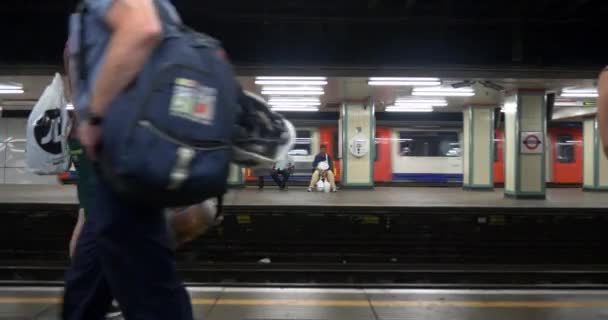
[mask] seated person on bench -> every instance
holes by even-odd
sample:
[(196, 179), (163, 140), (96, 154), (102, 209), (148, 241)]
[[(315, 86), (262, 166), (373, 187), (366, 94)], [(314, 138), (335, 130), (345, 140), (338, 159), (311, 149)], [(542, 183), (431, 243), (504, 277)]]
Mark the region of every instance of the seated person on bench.
[[(287, 154), (283, 159), (281, 159), (275, 163), (272, 171), (271, 176), (275, 182), (281, 190), (285, 190), (287, 187), (287, 182), (290, 176), (294, 172), (295, 164), (292, 158)], [(280, 174), (282, 176), (282, 180), (278, 178)]]
[(335, 181), (335, 177), (333, 171), (333, 161), (331, 157), (327, 154), (327, 149), (325, 145), (321, 145), (320, 149), (320, 153), (316, 155), (313, 164), (313, 173), (311, 181), (307, 192), (312, 192), (313, 188), (322, 177), (326, 177), (330, 184), (332, 192), (337, 192)]

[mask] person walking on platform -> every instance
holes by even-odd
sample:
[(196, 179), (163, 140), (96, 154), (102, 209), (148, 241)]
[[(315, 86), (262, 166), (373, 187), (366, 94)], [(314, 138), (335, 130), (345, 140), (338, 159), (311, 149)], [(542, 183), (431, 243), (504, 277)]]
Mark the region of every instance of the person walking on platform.
[[(126, 319), (160, 319), (193, 320), (193, 315), (189, 295), (178, 279), (167, 225), (163, 208), (127, 203), (117, 196), (105, 181), (94, 176), (95, 186), (95, 200), (87, 215), (75, 248), (72, 262), (66, 276), (62, 315), (64, 320), (98, 320), (103, 318), (114, 297), (118, 301)], [(77, 59), (82, 48), (87, 48), (89, 59), (83, 60), (90, 71), (90, 86), (75, 85), (73, 76), (74, 100), (79, 124), (78, 135), (88, 157), (94, 160), (99, 149), (104, 114), (111, 101), (131, 84), (162, 39), (163, 30), (156, 5), (178, 17), (175, 10), (168, 0), (85, 0), (86, 10), (72, 16), (70, 23), (69, 54), (71, 59)], [(84, 46), (80, 46), (81, 32), (86, 25), (88, 37)], [(70, 61), (71, 70), (75, 67), (74, 61)]]
[(308, 190), (308, 192), (312, 192), (313, 189), (319, 180), (324, 177), (328, 179), (331, 186), (331, 192), (337, 192), (335, 181), (335, 177), (333, 171), (333, 161), (331, 157), (327, 153), (327, 149), (325, 145), (321, 145), (320, 149), (320, 153), (315, 156), (313, 163), (313, 173)]
[[(282, 190), (287, 190), (287, 183), (291, 174), (292, 175), (295, 168), (295, 164), (292, 158), (288, 154), (282, 159), (281, 159), (275, 163), (271, 176), (277, 185)], [(282, 176), (282, 180), (281, 180), (279, 176)]]
[(605, 156), (608, 157), (608, 66), (601, 73), (598, 82), (598, 90), (599, 96), (597, 100), (597, 107), (598, 127), (603, 145), (603, 148)]

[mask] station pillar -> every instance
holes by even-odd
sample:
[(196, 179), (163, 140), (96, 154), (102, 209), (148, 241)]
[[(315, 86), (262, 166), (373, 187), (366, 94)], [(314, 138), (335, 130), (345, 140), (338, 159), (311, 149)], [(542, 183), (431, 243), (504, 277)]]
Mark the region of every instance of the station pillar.
[(463, 173), (463, 189), (468, 190), (493, 190), (494, 186), (493, 158), (494, 152), (494, 118), (496, 106), (477, 106), (474, 105), (464, 108), (463, 127)]
[(585, 118), (583, 122), (583, 161), (583, 190), (588, 191), (608, 191), (608, 159), (604, 156), (602, 143), (598, 128), (598, 121), (596, 116)]
[(375, 112), (372, 100), (366, 102), (344, 103), (341, 108), (340, 121), (340, 137), (342, 161), (341, 162), (342, 167), (341, 186), (347, 188), (374, 188), (373, 171), (375, 144)]
[(504, 107), (505, 115), (504, 157), (505, 161), (505, 196), (514, 198), (533, 199), (546, 199), (546, 183), (545, 179), (546, 173), (545, 159), (546, 131), (546, 98), (544, 90), (526, 90), (518, 89), (507, 94)]
[(245, 186), (244, 171), (245, 169), (240, 167), (240, 166), (231, 163), (230, 166), (228, 180), (228, 186), (232, 188), (241, 188)]

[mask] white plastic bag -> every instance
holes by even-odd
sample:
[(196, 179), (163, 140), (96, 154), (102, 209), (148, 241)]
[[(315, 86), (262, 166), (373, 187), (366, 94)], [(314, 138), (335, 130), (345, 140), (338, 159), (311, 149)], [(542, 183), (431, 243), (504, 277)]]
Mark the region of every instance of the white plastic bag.
[(317, 191), (322, 192), (324, 191), (324, 186), (325, 188), (324, 182), (321, 178), (317, 183)]
[(70, 157), (68, 141), (69, 131), (69, 116), (66, 108), (67, 102), (64, 95), (64, 85), (62, 77), (57, 73), (54, 78), (51, 84), (46, 88), (34, 107), (28, 119), (26, 131), (27, 142), (26, 145), (26, 161), (29, 168), (32, 172), (41, 175), (53, 175), (63, 173), (69, 169), (70, 161)]

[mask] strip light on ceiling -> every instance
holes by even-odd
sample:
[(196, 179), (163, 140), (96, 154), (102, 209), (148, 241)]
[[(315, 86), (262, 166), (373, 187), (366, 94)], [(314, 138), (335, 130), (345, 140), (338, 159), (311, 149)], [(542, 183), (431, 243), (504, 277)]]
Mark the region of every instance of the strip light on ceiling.
[(23, 94), (24, 92), (24, 90), (22, 89), (0, 89), (0, 94)]
[(393, 106), (389, 106), (384, 110), (387, 112), (431, 112), (433, 111), (433, 107), (428, 106), (416, 107), (409, 107)]
[(425, 103), (417, 102), (413, 102), (397, 101), (396, 103), (395, 101), (395, 106), (412, 107), (421, 106), (440, 107), (444, 107), (448, 106), (448, 102), (423, 102)]
[(583, 101), (558, 101), (554, 103), (554, 106), (559, 107), (584, 107), (585, 105)]
[(597, 89), (564, 89), (561, 94), (560, 96), (562, 97), (575, 98), (597, 98), (599, 95)]
[(21, 84), (17, 84), (9, 83), (11, 84), (4, 83), (0, 83), (0, 90), (16, 90), (23, 89), (23, 87)]
[(291, 91), (262, 91), (263, 96), (264, 95), (270, 95), (279, 96), (283, 95), (288, 96), (288, 95), (303, 96), (319, 96), (324, 94), (324, 91), (299, 91), (293, 90)]
[(300, 86), (302, 87), (296, 86), (265, 86), (261, 89), (264, 91), (323, 91), (323, 87), (319, 86)]
[(298, 80), (307, 81), (324, 81), (328, 79), (325, 77), (301, 77), (281, 76), (260, 76), (255, 78), (257, 79), (255, 80), (263, 80), (261, 81), (270, 80), (293, 81), (300, 81)]
[(436, 86), (442, 84), (439, 82), (430, 82), (408, 81), (370, 81), (369, 80), (368, 85), (373, 86)]
[(272, 106), (282, 107), (283, 106), (319, 106), (322, 104), (319, 102), (269, 102), (268, 104)]
[(447, 99), (422, 99), (402, 98), (397, 98), (395, 103), (411, 103), (430, 104), (443, 104), (447, 103)]
[(437, 86), (441, 84), (440, 79), (436, 78), (419, 78), (397, 77), (370, 77), (367, 85), (374, 86)]
[(291, 97), (271, 97), (269, 101), (269, 103), (280, 103), (284, 102), (289, 103), (293, 102), (296, 103), (319, 103), (321, 102), (319, 98), (311, 98)]
[(456, 88), (440, 87), (418, 88), (419, 87), (413, 89), (412, 96), (433, 96), (442, 97), (440, 96), (449, 97), (447, 96), (456, 97), (469, 97), (475, 95), (473, 88)]
[(290, 107), (286, 106), (282, 106), (280, 107), (272, 107), (271, 110), (279, 112), (315, 112), (319, 111), (319, 107), (300, 107), (296, 106)]
[(257, 80), (254, 84), (261, 85), (315, 85), (319, 86), (328, 84), (328, 82), (324, 80)]

